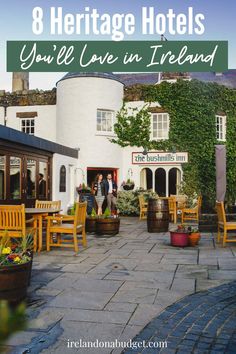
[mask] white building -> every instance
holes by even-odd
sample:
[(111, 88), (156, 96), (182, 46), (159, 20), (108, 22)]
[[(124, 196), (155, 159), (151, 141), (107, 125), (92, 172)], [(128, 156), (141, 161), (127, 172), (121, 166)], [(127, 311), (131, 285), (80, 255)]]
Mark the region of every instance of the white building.
[[(110, 73), (68, 73), (57, 84), (57, 92), (33, 92), (25, 90), (27, 77), (22, 75), (22, 87), (19, 75), (15, 75), (17, 82), (13, 81), (13, 87), (22, 88), (22, 92), (17, 91), (10, 94), (0, 93), (0, 197), (1, 203), (17, 202), (22, 201), (31, 206), (39, 196), (38, 187), (29, 192), (28, 174), (36, 187), (39, 181), (39, 173), (42, 173), (47, 184), (46, 198), (60, 199), (64, 210), (74, 201), (77, 194), (76, 189), (83, 182), (90, 185), (98, 172), (105, 174), (111, 171), (120, 188), (121, 183), (128, 178), (134, 179), (135, 187), (152, 189), (163, 195), (176, 194), (182, 178), (182, 163), (187, 162), (187, 153), (150, 152), (146, 156), (141, 148), (123, 148), (109, 141), (114, 135), (113, 126), (116, 120), (116, 113), (123, 106), (124, 86), (119, 77)], [(151, 123), (152, 139), (158, 139), (168, 138), (169, 124), (169, 114), (161, 110), (158, 102), (151, 104), (156, 109), (151, 117)], [(136, 101), (126, 103), (129, 108), (141, 108), (145, 102)], [(11, 190), (10, 184), (14, 184), (17, 191)], [(10, 146), (6, 152), (6, 143)], [(16, 134), (15, 130), (23, 133)]]

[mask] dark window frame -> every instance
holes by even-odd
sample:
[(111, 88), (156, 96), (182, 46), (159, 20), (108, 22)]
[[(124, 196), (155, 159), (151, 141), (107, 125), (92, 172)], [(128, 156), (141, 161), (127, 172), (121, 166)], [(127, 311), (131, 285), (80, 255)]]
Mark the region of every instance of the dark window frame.
[(65, 165), (61, 165), (60, 169), (59, 182), (59, 190), (60, 194), (62, 191), (62, 193), (66, 192), (66, 169)]

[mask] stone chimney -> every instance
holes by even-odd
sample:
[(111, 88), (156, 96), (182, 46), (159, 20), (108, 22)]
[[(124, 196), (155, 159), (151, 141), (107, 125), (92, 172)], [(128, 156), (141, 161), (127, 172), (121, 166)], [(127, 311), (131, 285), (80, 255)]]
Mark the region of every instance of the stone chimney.
[(13, 72), (12, 79), (12, 91), (20, 91), (29, 90), (29, 73), (27, 72)]

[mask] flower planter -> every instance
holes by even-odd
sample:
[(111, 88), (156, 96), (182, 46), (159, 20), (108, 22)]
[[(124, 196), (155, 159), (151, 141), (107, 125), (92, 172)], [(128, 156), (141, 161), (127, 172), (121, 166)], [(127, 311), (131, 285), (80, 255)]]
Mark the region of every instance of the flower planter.
[(91, 233), (95, 233), (96, 231), (96, 227), (97, 217), (87, 217), (86, 220), (86, 227), (85, 225), (86, 232)]
[(0, 266), (0, 300), (8, 300), (11, 305), (16, 305), (25, 299), (27, 294), (27, 287), (29, 283), (31, 271), (32, 264), (32, 260), (23, 264), (4, 266)]
[(193, 247), (197, 245), (200, 239), (201, 238), (200, 233), (196, 232), (194, 233), (190, 233), (189, 236), (189, 246), (192, 246)]
[(185, 247), (189, 245), (189, 232), (180, 232), (170, 231), (170, 233), (171, 245), (177, 247)]
[(96, 233), (98, 236), (103, 235), (115, 235), (119, 233), (120, 220), (117, 216), (117, 218), (98, 218), (96, 222)]
[(125, 184), (127, 185), (123, 185), (123, 189), (127, 191), (129, 190), (133, 190), (134, 188), (134, 184)]

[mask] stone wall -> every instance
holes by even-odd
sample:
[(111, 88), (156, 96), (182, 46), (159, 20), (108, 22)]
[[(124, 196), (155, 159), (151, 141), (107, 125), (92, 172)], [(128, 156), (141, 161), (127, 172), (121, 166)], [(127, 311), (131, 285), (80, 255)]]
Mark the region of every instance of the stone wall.
[(55, 105), (56, 103), (56, 88), (54, 88), (54, 89), (46, 91), (40, 90), (30, 90), (11, 92), (6, 92), (3, 90), (0, 91), (0, 106), (4, 106), (8, 107), (13, 106), (27, 106), (48, 105)]

